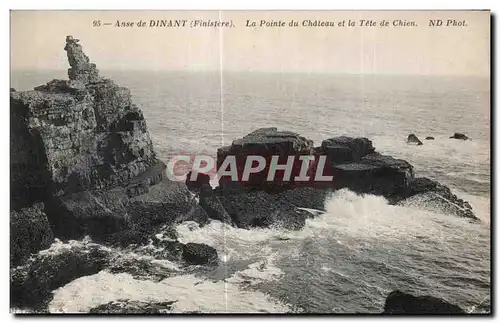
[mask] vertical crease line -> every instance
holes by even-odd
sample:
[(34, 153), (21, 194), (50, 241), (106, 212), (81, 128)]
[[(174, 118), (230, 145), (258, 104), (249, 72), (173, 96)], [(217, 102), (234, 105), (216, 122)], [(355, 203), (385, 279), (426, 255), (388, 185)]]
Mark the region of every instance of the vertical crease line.
[[(221, 135), (221, 147), (225, 146), (224, 145), (224, 104), (223, 93), (224, 89), (223, 76), (223, 27), (219, 26), (219, 56), (220, 88), (220, 101)], [(224, 295), (226, 312), (228, 312), (228, 297), (227, 288), (228, 290), (227, 281), (227, 255), (226, 232), (226, 228), (223, 223), (222, 229), (223, 240), (224, 246), (224, 253), (223, 258), (225, 270), (224, 285)], [(219, 22), (222, 22), (222, 12), (223, 11), (219, 10)]]

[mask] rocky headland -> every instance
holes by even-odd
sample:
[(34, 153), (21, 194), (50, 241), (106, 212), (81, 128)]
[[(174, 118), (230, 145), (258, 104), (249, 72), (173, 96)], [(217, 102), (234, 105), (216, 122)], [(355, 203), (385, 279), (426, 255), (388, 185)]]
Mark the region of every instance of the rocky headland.
[[(131, 245), (153, 245), (162, 247), (162, 252), (150, 257), (173, 260), (188, 265), (214, 266), (219, 262), (216, 250), (208, 245), (179, 242), (174, 232), (168, 239), (159, 239), (156, 233), (170, 230), (182, 221), (195, 221), (201, 226), (213, 219), (241, 228), (280, 226), (292, 230), (300, 230), (308, 219), (325, 210), (324, 201), (333, 191), (346, 188), (360, 194), (373, 194), (382, 196), (395, 205), (417, 198), (423, 201), (422, 205), (438, 205), (445, 213), (477, 220), (469, 203), (460, 199), (445, 186), (427, 178), (415, 177), (413, 166), (406, 161), (378, 153), (369, 139), (340, 136), (326, 139), (316, 148), (311, 140), (294, 133), (273, 128), (261, 128), (217, 151), (217, 167), (229, 156), (234, 156), (239, 167), (243, 165), (248, 155), (259, 155), (268, 160), (277, 154), (282, 164), (291, 156), (298, 159), (302, 156), (325, 156), (324, 175), (332, 175), (334, 180), (297, 182), (280, 180), (280, 172), (274, 181), (266, 181), (267, 168), (250, 176), (249, 181), (236, 181), (221, 176), (217, 189), (210, 186), (208, 175), (200, 174), (197, 180), (184, 183), (170, 180), (166, 175), (165, 163), (157, 159), (142, 111), (132, 102), (130, 91), (99, 75), (96, 65), (86, 56), (78, 40), (68, 35), (64, 49), (69, 61), (68, 80), (53, 80), (30, 91), (10, 89), (11, 203), (10, 227), (11, 231), (11, 306), (36, 308), (43, 311), (52, 297), (51, 292), (79, 277), (94, 274), (104, 269), (116, 272), (133, 270), (139, 264), (123, 264), (116, 260), (111, 248), (125, 248)], [(154, 312), (171, 304), (138, 304), (123, 299), (124, 304)], [(58, 250), (58, 243), (85, 239), (91, 240)], [(109, 303), (93, 311), (115, 312), (119, 306)], [(319, 165), (313, 160), (306, 172), (314, 179)], [(301, 172), (301, 164), (297, 162), (292, 169), (292, 179)]]

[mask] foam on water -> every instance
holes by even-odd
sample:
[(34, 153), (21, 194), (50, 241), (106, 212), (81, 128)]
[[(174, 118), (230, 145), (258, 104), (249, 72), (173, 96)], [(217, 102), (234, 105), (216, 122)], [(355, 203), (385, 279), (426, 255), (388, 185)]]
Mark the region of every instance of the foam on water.
[[(222, 254), (232, 258), (247, 259), (257, 254), (263, 257), (272, 254), (272, 246), (282, 246), (286, 248), (296, 240), (302, 240), (309, 237), (332, 236), (338, 237), (339, 243), (348, 243), (350, 239), (400, 241), (406, 241), (425, 238), (430, 241), (446, 243), (447, 239), (455, 238), (457, 229), (459, 232), (463, 226), (468, 226), (474, 233), (474, 225), (468, 224), (468, 219), (442, 214), (419, 208), (415, 204), (404, 206), (390, 205), (384, 197), (370, 195), (359, 195), (346, 189), (342, 189), (333, 193), (325, 203), (326, 212), (312, 219), (308, 219), (303, 229), (299, 231), (290, 231), (279, 228), (261, 228), (249, 230), (235, 228), (218, 221), (213, 221), (209, 224), (201, 228), (192, 223), (184, 223), (177, 226), (180, 241), (185, 243), (190, 242), (204, 243), (213, 246)], [(476, 207), (476, 213), (484, 215), (484, 205), (479, 206), (473, 202)], [(483, 199), (478, 199), (479, 203), (484, 203)], [(446, 222), (446, 226), (441, 225)]]
[(79, 278), (54, 292), (54, 297), (49, 306), (50, 312), (55, 313), (61, 312), (68, 313), (87, 312), (93, 308), (117, 300), (122, 299), (152, 302), (176, 301), (171, 312), (176, 312), (180, 313), (194, 311), (206, 313), (240, 312), (251, 313), (268, 312), (277, 313), (290, 311), (289, 307), (260, 292), (239, 288), (240, 281), (248, 275), (255, 277), (252, 270), (246, 270), (245, 275), (223, 281), (214, 282), (201, 279), (193, 275), (181, 275), (165, 279), (159, 282), (135, 279), (128, 273), (114, 274), (104, 271), (99, 272), (98, 274)]

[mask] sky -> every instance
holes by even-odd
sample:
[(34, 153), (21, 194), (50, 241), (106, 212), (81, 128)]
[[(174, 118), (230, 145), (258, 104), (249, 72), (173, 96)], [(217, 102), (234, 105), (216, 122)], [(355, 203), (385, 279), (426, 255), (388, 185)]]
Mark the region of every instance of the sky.
[[(11, 69), (67, 69), (68, 65), (64, 48), (66, 34), (79, 38), (85, 52), (100, 70), (170, 70), (203, 71), (266, 71), (320, 73), (449, 75), (463, 75), (490, 76), (490, 12), (486, 11), (221, 11), (11, 11)], [(234, 28), (216, 28), (114, 27), (115, 22), (159, 20), (186, 19), (190, 21), (194, 19), (232, 21)], [(261, 28), (245, 27), (247, 21), (297, 21), (301, 25), (303, 20), (340, 21), (354, 21), (359, 25), (354, 27), (279, 27)], [(443, 27), (429, 27), (429, 19), (466, 21), (467, 26)], [(389, 21), (390, 26), (360, 27), (359, 20)], [(394, 20), (413, 21), (419, 26), (413, 27), (391, 27)], [(101, 20), (101, 27), (93, 27), (93, 22)], [(103, 22), (111, 22), (112, 26), (102, 26)]]

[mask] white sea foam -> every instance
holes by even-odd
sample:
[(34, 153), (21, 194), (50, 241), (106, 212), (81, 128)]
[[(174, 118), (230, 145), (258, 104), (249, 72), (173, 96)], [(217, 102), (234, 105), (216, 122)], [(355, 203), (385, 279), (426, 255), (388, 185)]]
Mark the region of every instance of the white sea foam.
[[(50, 312), (55, 313), (61, 312), (68, 313), (88, 312), (92, 308), (120, 299), (125, 299), (149, 302), (177, 301), (173, 307), (172, 312), (181, 312), (196, 311), (206, 313), (217, 313), (230, 312), (234, 313), (285, 312), (290, 311), (289, 307), (272, 299), (267, 295), (257, 291), (244, 290), (230, 280), (214, 282), (200, 279), (192, 275), (182, 275), (168, 278), (159, 282), (135, 279), (128, 273), (114, 274), (104, 271), (97, 274), (79, 278), (54, 292), (54, 297), (49, 306)], [(238, 282), (241, 278), (236, 278), (234, 282)]]

